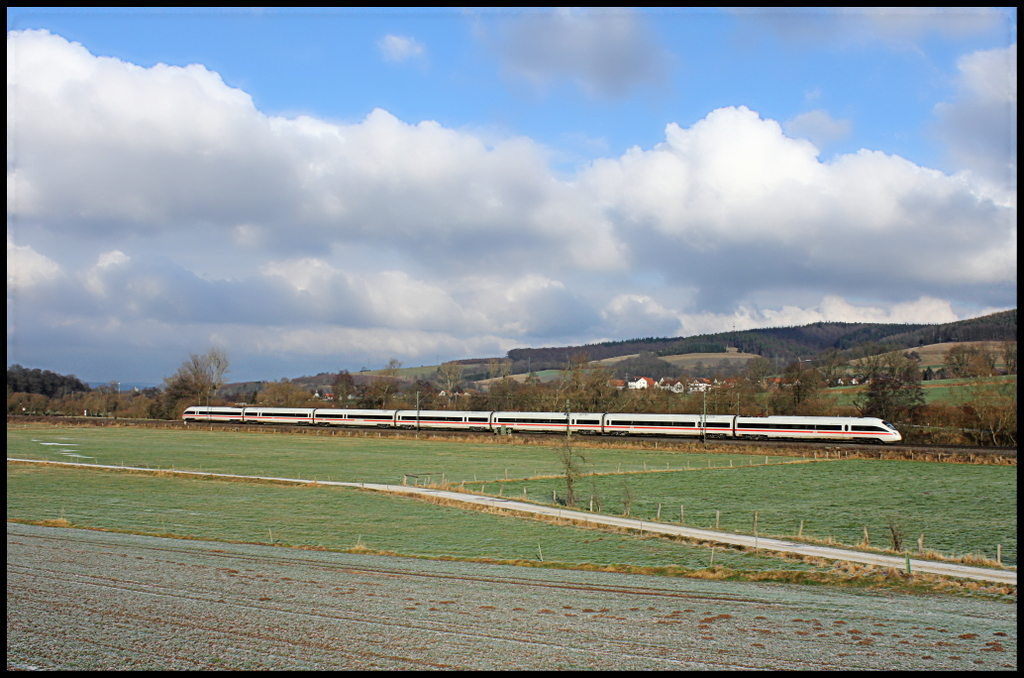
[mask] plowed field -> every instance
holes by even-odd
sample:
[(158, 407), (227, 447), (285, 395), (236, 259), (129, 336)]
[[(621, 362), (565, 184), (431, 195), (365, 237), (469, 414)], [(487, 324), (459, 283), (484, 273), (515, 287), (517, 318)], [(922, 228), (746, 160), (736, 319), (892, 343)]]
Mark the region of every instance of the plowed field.
[(1010, 603), (935, 596), (814, 589), (808, 587), (511, 567), (476, 563), (434, 561), (159, 538), (8, 523), (7, 668), (100, 669), (573, 669), (777, 668), (782, 669), (1016, 669), (1016, 606)]

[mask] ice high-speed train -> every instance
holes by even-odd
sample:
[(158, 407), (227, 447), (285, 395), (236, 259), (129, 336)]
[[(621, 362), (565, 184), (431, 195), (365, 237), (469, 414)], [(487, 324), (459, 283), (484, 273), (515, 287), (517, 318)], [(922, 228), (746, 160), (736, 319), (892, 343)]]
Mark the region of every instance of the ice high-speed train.
[(894, 425), (877, 418), (798, 416), (777, 416), (757, 417), (726, 415), (607, 413), (408, 410), (298, 408), (189, 406), (182, 415), (185, 422), (209, 421), (254, 424), (289, 424), (421, 430), (435, 429), (492, 432), (549, 432), (562, 433), (676, 436), (698, 438), (739, 438), (765, 440), (780, 439), (814, 441), (859, 441), (875, 443), (897, 443), (903, 438)]

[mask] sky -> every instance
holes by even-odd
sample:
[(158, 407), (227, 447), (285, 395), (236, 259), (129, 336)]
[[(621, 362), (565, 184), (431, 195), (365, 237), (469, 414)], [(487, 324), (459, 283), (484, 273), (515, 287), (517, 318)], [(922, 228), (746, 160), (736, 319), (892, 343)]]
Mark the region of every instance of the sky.
[(7, 363), (46, 369), (94, 382), (158, 384), (192, 354), (223, 348), (230, 361), (229, 381), (272, 380), (343, 370), (380, 369), (393, 357), (409, 367), (463, 358), (504, 356), (507, 350), (826, 322), (946, 323), (1017, 306), (1017, 17), (1015, 9), (787, 10), (553, 9), (549, 10), (377, 9), (130, 10), (7, 8)]

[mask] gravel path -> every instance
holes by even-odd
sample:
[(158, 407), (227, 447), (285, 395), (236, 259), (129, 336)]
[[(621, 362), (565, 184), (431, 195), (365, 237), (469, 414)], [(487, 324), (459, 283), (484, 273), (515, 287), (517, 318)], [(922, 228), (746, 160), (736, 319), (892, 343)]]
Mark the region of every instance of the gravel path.
[(816, 589), (800, 586), (698, 580), (420, 560), (169, 539), (8, 523), (7, 668), (88, 669), (417, 669), (682, 669), (763, 668), (792, 669), (1016, 669), (1016, 604), (949, 597)]

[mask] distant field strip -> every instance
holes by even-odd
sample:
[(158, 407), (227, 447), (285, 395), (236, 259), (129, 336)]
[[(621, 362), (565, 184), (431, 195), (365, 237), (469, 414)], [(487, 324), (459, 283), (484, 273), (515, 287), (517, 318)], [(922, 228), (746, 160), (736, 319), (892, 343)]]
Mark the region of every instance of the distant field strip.
[[(286, 483), (300, 485), (312, 484), (365, 489), (380, 492), (433, 498), (453, 502), (573, 521), (589, 525), (631, 529), (649, 533), (683, 537), (712, 542), (776, 552), (817, 557), (840, 561), (853, 562), (902, 570), (907, 568), (908, 562), (905, 558), (811, 545), (783, 540), (686, 527), (622, 517), (617, 517), (527, 503), (508, 499), (426, 488), (374, 483), (347, 482), (174, 470), (138, 467), (60, 462), (7, 458), (9, 462), (181, 476)], [(1016, 585), (1017, 575), (1015, 571), (1004, 571), (914, 559), (909, 559), (911, 572), (924, 573)]]

